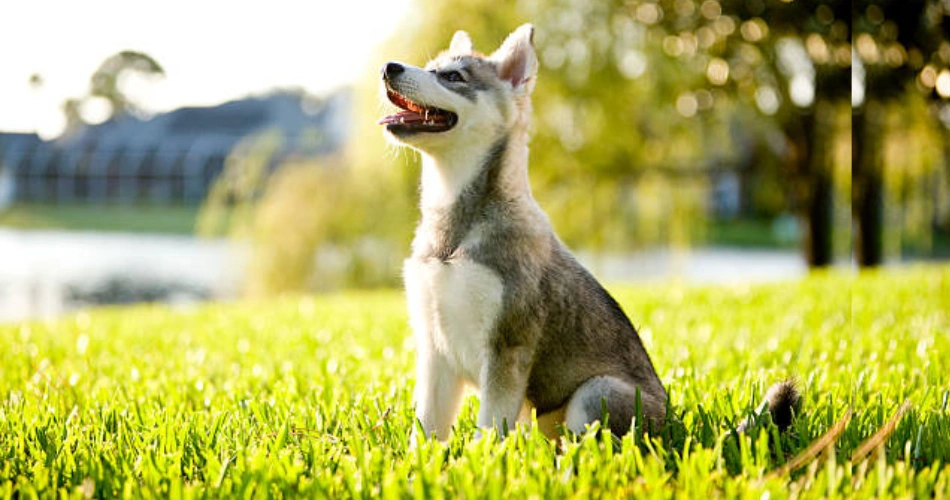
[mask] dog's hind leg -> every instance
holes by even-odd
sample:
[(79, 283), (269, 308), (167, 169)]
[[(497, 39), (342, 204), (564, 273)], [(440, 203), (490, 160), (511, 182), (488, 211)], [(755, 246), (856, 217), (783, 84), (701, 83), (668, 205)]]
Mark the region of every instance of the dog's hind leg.
[(612, 433), (618, 436), (624, 435), (629, 431), (633, 417), (645, 419), (646, 428), (657, 430), (663, 425), (666, 412), (665, 401), (641, 390), (631, 382), (616, 377), (606, 376), (600, 376), (589, 379), (577, 388), (567, 404), (565, 415), (565, 426), (574, 433), (584, 433), (586, 425), (600, 420), (605, 403), (609, 421), (609, 425)]

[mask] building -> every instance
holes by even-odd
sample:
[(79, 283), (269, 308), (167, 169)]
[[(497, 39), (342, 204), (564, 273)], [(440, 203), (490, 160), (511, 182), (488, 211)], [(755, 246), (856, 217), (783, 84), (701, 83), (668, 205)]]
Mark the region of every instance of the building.
[(271, 169), (287, 157), (317, 157), (335, 151), (343, 144), (346, 128), (347, 93), (340, 93), (319, 101), (302, 93), (278, 92), (269, 95), (238, 100), (211, 107), (185, 107), (144, 120), (125, 114), (98, 125), (84, 127), (51, 141), (42, 141), (34, 134), (0, 134), (0, 203), (13, 201), (85, 203), (137, 203), (194, 204), (200, 202), (223, 169), (227, 158), (241, 141), (265, 133), (277, 133), (282, 140), (270, 160)]

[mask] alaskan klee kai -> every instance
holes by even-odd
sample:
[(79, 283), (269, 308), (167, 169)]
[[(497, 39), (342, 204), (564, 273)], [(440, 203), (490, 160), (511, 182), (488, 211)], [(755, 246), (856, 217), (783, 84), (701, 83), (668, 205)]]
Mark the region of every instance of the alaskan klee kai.
[(421, 218), (404, 271), (409, 311), (418, 351), (415, 401), (417, 416), (427, 434), (446, 440), (458, 412), (465, 384), (475, 385), (482, 397), (476, 424), (503, 432), (534, 406), (542, 432), (553, 437), (559, 425), (578, 433), (608, 410), (611, 431), (623, 436), (637, 415), (646, 428), (658, 429), (666, 419), (667, 394), (636, 331), (615, 300), (574, 258), (554, 233), (548, 219), (533, 198), (528, 179), (528, 128), (538, 63), (533, 45), (533, 27), (527, 23), (515, 30), (491, 56), (474, 53), (471, 38), (461, 30), (454, 35), (449, 49), (422, 68), (394, 62), (384, 65), (382, 77), (388, 99), (402, 110), (380, 120), (392, 141), (416, 149), (422, 156)]

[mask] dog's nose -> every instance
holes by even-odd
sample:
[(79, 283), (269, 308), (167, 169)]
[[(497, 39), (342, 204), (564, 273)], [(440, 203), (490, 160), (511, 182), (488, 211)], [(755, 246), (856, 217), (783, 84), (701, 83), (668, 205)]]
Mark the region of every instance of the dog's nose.
[(393, 62), (388, 62), (384, 67), (382, 72), (385, 79), (389, 79), (394, 77), (404, 72), (405, 68), (401, 64)]

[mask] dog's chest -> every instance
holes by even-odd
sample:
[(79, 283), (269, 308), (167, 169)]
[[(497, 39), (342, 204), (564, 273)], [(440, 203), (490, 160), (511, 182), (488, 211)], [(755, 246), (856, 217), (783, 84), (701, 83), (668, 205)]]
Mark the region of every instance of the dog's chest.
[(428, 342), (447, 359), (452, 368), (470, 382), (477, 384), (495, 324), (502, 310), (503, 300), (503, 283), (501, 277), (492, 269), (469, 259), (443, 261), (435, 258), (409, 258), (405, 264), (404, 275), (411, 323), (418, 342)]

